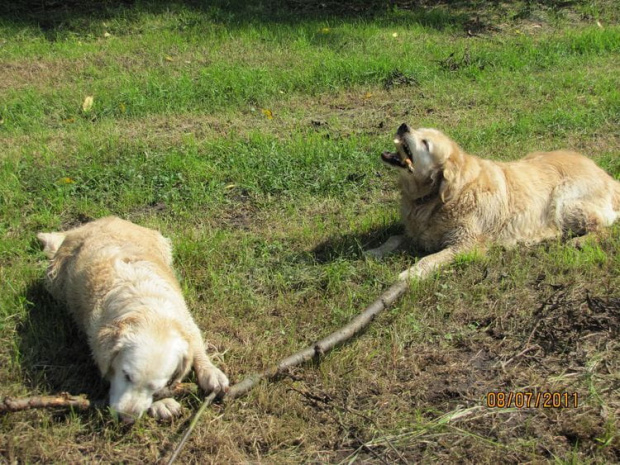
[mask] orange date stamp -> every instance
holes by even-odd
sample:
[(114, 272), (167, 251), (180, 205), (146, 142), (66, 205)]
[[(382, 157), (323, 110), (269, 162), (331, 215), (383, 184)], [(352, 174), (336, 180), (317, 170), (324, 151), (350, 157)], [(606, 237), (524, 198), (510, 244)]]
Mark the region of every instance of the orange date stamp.
[(564, 408), (578, 408), (579, 404), (579, 397), (577, 392), (570, 393), (568, 392), (514, 392), (510, 391), (506, 392), (499, 391), (495, 392), (491, 391), (486, 394), (486, 405), (490, 408)]

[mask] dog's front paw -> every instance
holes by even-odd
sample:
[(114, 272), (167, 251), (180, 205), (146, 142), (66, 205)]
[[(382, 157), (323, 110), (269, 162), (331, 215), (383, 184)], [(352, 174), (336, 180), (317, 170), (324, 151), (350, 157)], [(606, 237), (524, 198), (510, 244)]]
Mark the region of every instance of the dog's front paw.
[(379, 248), (371, 249), (364, 251), (363, 252), (364, 257), (371, 259), (374, 259), (378, 260), (384, 257), (385, 254), (381, 248), (380, 246)]
[(171, 398), (166, 398), (155, 402), (151, 405), (147, 411), (147, 413), (155, 419), (168, 421), (177, 416), (181, 415), (182, 407), (175, 399)]
[(223, 372), (213, 365), (199, 369), (197, 373), (198, 383), (203, 390), (208, 393), (213, 392), (219, 393), (228, 391), (229, 381), (227, 377)]
[(422, 258), (413, 266), (404, 271), (399, 274), (399, 280), (404, 281), (416, 278), (420, 279), (425, 277), (428, 275), (436, 268), (432, 262), (423, 258)]
[(377, 248), (367, 250), (362, 253), (366, 258), (377, 259), (381, 259), (388, 255), (392, 253), (402, 245), (405, 239), (403, 235), (395, 235), (397, 236), (392, 236), (383, 244)]
[(404, 271), (399, 274), (399, 280), (402, 281), (406, 281), (414, 278), (418, 278), (422, 276), (422, 274), (419, 269), (414, 266)]

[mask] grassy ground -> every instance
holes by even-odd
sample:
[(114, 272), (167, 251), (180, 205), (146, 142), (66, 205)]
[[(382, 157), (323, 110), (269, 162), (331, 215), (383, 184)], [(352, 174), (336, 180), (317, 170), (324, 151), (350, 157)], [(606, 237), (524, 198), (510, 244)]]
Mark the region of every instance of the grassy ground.
[[(177, 267), (191, 308), (209, 343), (211, 354), (235, 382), (329, 333), (370, 303), (415, 259), (411, 249), (381, 261), (365, 260), (361, 252), (399, 231), (394, 174), (378, 161), (400, 123), (441, 128), (469, 151), (495, 159), (514, 159), (533, 149), (571, 148), (589, 155), (617, 178), (620, 174), (620, 9), (615, 1), (423, 2), (223, 2), (99, 2), (84, 6), (69, 0), (0, 6), (0, 396), (68, 392), (103, 397), (106, 391), (81, 338), (63, 310), (42, 289), (45, 260), (35, 240), (35, 232), (69, 227), (111, 213), (160, 230), (173, 239)], [(183, 463), (519, 462), (604, 463), (620, 461), (619, 412), (620, 226), (578, 248), (555, 242), (509, 250), (494, 248), (487, 257), (468, 256), (432, 279), (412, 285), (406, 296), (359, 338), (327, 355), (320, 364), (301, 367), (279, 382), (259, 386), (249, 396), (206, 413), (183, 455)], [(0, 417), (0, 462), (152, 462), (167, 458), (200, 400), (187, 398), (185, 416), (169, 425), (145, 419), (128, 431), (113, 423), (107, 413), (24, 412)], [(579, 408), (492, 409), (486, 406), (487, 391), (577, 392)], [(92, 109), (83, 110), (85, 97), (93, 96)]]

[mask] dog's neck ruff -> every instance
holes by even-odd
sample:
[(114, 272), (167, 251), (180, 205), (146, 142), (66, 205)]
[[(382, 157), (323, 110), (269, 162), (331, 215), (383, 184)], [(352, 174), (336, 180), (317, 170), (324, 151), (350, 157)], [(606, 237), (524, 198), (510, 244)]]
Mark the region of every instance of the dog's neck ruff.
[(438, 196), (438, 189), (434, 189), (432, 192), (422, 197), (417, 198), (412, 202), (417, 206), (421, 206), (429, 202)]
[(412, 201), (415, 206), (421, 206), (426, 204), (430, 202), (439, 196), (439, 192), (441, 184), (441, 180), (444, 178), (441, 175), (440, 178), (436, 180), (433, 184), (432, 190), (427, 194), (421, 197), (417, 198)]

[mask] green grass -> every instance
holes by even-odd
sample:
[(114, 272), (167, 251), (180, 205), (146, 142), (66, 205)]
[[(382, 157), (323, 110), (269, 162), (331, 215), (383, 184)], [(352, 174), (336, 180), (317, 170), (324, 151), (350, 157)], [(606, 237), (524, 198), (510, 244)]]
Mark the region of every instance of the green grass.
[[(468, 151), (497, 160), (517, 159), (530, 151), (569, 148), (589, 155), (616, 178), (620, 178), (620, 10), (614, 1), (450, 2), (434, 7), (376, 1), (326, 2), (324, 8), (308, 2), (135, 2), (131, 7), (116, 1), (28, 3), (0, 6), (0, 396), (68, 392), (102, 397), (106, 390), (72, 321), (41, 287), (46, 263), (35, 238), (36, 232), (70, 227), (111, 213), (160, 230), (173, 240), (177, 268), (188, 302), (216, 360), (235, 382), (335, 330), (371, 302), (415, 259), (413, 250), (404, 250), (383, 261), (364, 260), (362, 252), (400, 231), (394, 173), (379, 162), (379, 154), (390, 147), (394, 131), (402, 123), (443, 129)], [(618, 226), (577, 248), (560, 242), (460, 255), (453, 266), (424, 282), (411, 284), (410, 292), (357, 339), (275, 383), (261, 385), (244, 400), (214, 408), (200, 423), (183, 460), (205, 463), (392, 462), (510, 461), (611, 462), (620, 452), (617, 430), (618, 304), (620, 230)], [(154, 461), (168, 456), (199, 400), (187, 398), (185, 417), (169, 426), (146, 419), (129, 432), (114, 423), (106, 412), (77, 413), (29, 412), (0, 417), (0, 455), (7, 462)], [(497, 411), (482, 408), (486, 391), (578, 391), (584, 404), (578, 409)], [(81, 109), (86, 96), (95, 98), (91, 110)]]

